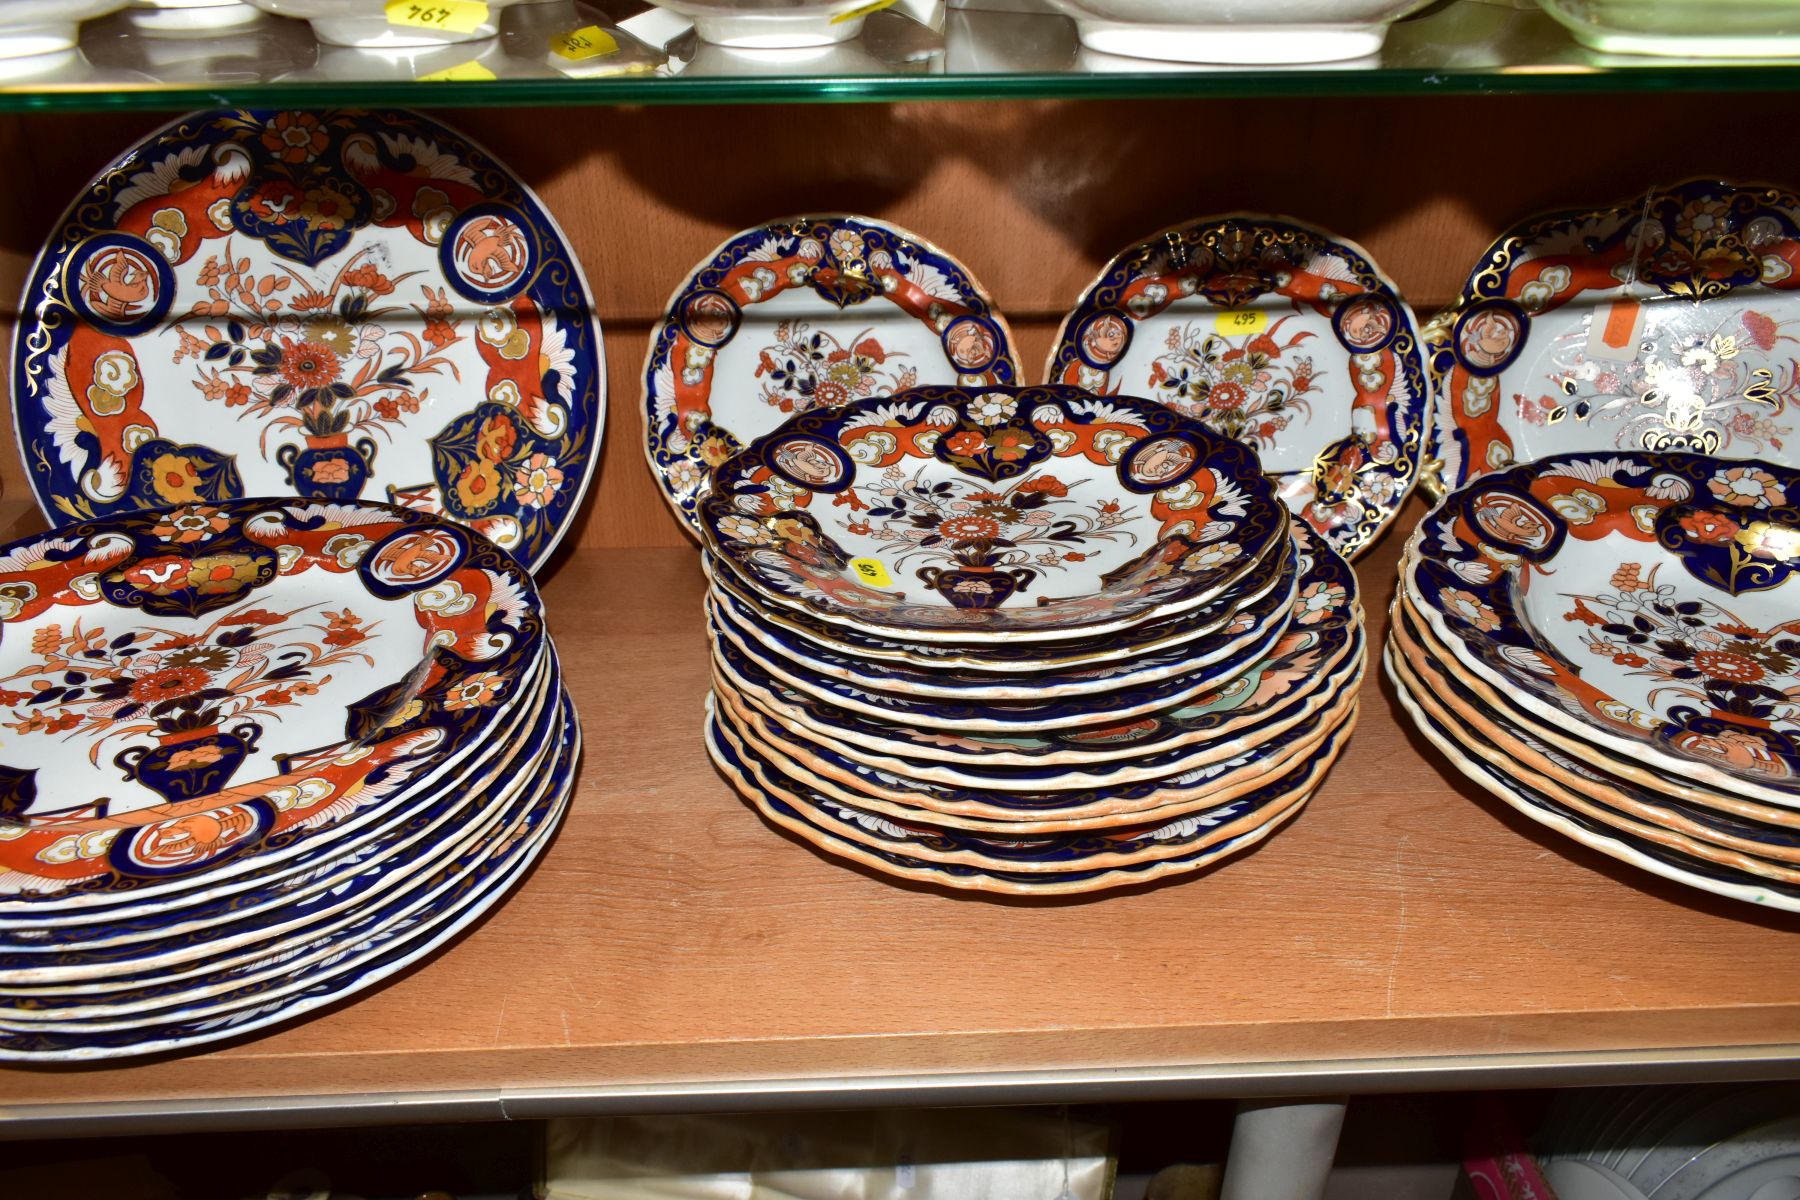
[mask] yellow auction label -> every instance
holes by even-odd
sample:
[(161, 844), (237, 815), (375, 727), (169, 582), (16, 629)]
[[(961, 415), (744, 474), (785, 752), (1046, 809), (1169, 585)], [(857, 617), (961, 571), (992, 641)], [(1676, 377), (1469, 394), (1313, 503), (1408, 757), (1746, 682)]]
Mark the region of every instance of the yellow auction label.
[(1219, 333), (1227, 335), (1243, 335), (1260, 333), (1266, 329), (1269, 323), (1269, 315), (1266, 309), (1245, 309), (1243, 310), (1227, 310), (1218, 313), (1215, 319), (1215, 328)]
[(419, 77), (419, 82), (438, 81), (455, 82), (478, 81), (491, 81), (497, 78), (492, 71), (477, 61), (471, 60), (461, 64)]
[(557, 56), (570, 61), (579, 61), (616, 53), (620, 47), (612, 35), (593, 24), (572, 32), (554, 36), (550, 40), (550, 51)]
[(458, 33), (471, 33), (488, 20), (489, 10), (486, 0), (389, 0), (384, 9), (388, 24)]
[(863, 582), (878, 587), (892, 587), (894, 582), (883, 563), (874, 558), (855, 558), (850, 561), (850, 567)]
[(875, 1), (838, 14), (831, 18), (830, 23), (836, 24), (862, 17), (892, 6), (898, 0), (873, 0)]

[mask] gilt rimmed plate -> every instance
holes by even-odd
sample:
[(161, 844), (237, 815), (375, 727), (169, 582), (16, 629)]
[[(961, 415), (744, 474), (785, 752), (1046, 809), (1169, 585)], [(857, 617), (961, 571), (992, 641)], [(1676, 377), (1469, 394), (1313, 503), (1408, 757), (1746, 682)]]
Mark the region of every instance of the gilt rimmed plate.
[(1521, 222), (1495, 241), (1469, 276), (1457, 300), (1424, 330), (1427, 358), (1436, 386), (1426, 483), (1439, 493), (1515, 463), (1573, 452), (1684, 451), (1800, 464), (1800, 378), (1796, 366), (1800, 319), (1793, 290), (1800, 282), (1800, 197), (1770, 186), (1696, 180), (1649, 192), (1609, 207), (1546, 213)]
[(1569, 726), (1581, 737), (1669, 772), (1775, 805), (1800, 808), (1800, 705), (1790, 693), (1800, 672), (1800, 488), (1800, 472), (1777, 465), (1684, 454), (1561, 455), (1480, 477), (1447, 497), (1423, 522), (1408, 547), (1401, 584), (1431, 631), (1465, 669), (1502, 690), (1540, 719)]
[[(526, 769), (535, 753), (523, 759), (500, 759), (466, 782), (446, 810), (396, 825), (402, 836), (389, 843), (361, 848), (341, 863), (333, 857), (286, 886), (221, 899), (206, 896), (197, 902), (126, 921), (60, 928), (37, 940), (9, 939), (0, 950), (0, 979), (8, 989), (103, 979), (166, 978), (189, 964), (220, 964), (281, 937), (308, 935), (385, 897), (403, 894), (411, 879), (463, 845), (507, 795), (512, 775)], [(537, 736), (553, 734), (556, 704), (549, 693), (530, 718)]]
[(510, 844), (534, 811), (553, 801), (569, 749), (565, 715), (560, 702), (553, 702), (542, 750), (534, 762), (483, 795), (480, 814), (422, 863), (405, 888), (368, 900), (340, 921), (280, 935), (236, 959), (204, 962), (202, 970), (179, 980), (172, 975), (107, 993), (8, 994), (0, 1004), (0, 1029), (34, 1032), (122, 1030), (153, 1023), (215, 1015), (251, 1004), (264, 1004), (310, 984), (308, 968), (324, 959), (337, 966), (368, 936), (391, 924), (410, 925), (450, 906), (483, 879), (483, 868)]
[(437, 517), (381, 504), (245, 500), (104, 518), (10, 543), (0, 558), (0, 725), (14, 734), (0, 769), (0, 883), (13, 900), (79, 889), (83, 898), (242, 865), (263, 854), (284, 858), (328, 841), (335, 825), (383, 799), (381, 773), (469, 748), (493, 727), (540, 656), (542, 622), (535, 587), (519, 562), (477, 534)]
[(857, 756), (867, 750), (912, 763), (940, 763), (952, 769), (1033, 768), (1152, 759), (1162, 753), (1234, 735), (1305, 693), (1350, 653), (1360, 662), (1362, 617), (1355, 573), (1346, 561), (1296, 525), (1296, 544), (1302, 548), (1300, 592), (1292, 607), (1288, 629), (1265, 658), (1249, 664), (1212, 693), (1204, 693), (1180, 705), (1089, 726), (1015, 729), (1001, 733), (923, 727), (888, 719), (889, 714), (862, 714), (792, 689), (730, 648), (716, 648), (715, 670), (735, 692), (782, 726)]
[[(8, 1030), (0, 1033), (0, 1061), (71, 1062), (151, 1054), (185, 1049), (283, 1023), (364, 990), (443, 947), (510, 895), (552, 841), (572, 794), (572, 776), (565, 775), (526, 813), (522, 822), (496, 843), (483, 863), (468, 870), (458, 882), (461, 898), (449, 899), (434, 913), (388, 922), (351, 948), (352, 956), (329, 957), (320, 963), (305, 988), (270, 1001), (250, 1004), (216, 1016), (182, 1018), (111, 1032), (58, 1033)], [(580, 727), (571, 707), (565, 729), (572, 742), (566, 761), (571, 767), (580, 758)]]
[(967, 673), (970, 679), (1000, 675), (1008, 678), (1101, 670), (1125, 660), (1161, 654), (1221, 632), (1236, 624), (1239, 609), (1262, 598), (1290, 572), (1292, 561), (1289, 555), (1270, 553), (1253, 565), (1227, 594), (1187, 612), (1098, 637), (1046, 643), (989, 643), (974, 648), (949, 644), (922, 644), (857, 632), (787, 608), (760, 603), (754, 594), (728, 571), (712, 571), (709, 555), (702, 558), (710, 585), (755, 614), (759, 626), (770, 630), (800, 658), (813, 657), (816, 648), (834, 656), (851, 658), (879, 669), (892, 666), (908, 670)]
[(1421, 698), (1390, 670), (1398, 699), (1425, 736), (1469, 778), (1520, 813), (1591, 848), (1676, 882), (1730, 898), (1800, 912), (1800, 886), (1755, 876), (1734, 868), (1690, 856), (1659, 841), (1637, 835), (1629, 827), (1611, 825), (1573, 808), (1515, 778), (1514, 772), (1470, 756), (1457, 736), (1421, 707)]
[[(1616, 817), (1656, 826), (1686, 840), (1685, 846), (1711, 845), (1731, 854), (1751, 856), (1777, 863), (1800, 864), (1800, 831), (1791, 820), (1781, 825), (1742, 819), (1650, 789), (1643, 788), (1589, 766), (1516, 727), (1496, 723), (1491, 714), (1473, 701), (1468, 691), (1441, 670), (1403, 631), (1390, 638), (1388, 652), (1396, 661), (1388, 668), (1403, 678), (1424, 707), (1446, 728), (1474, 735), (1463, 739), (1470, 752), (1497, 764), (1510, 762), (1524, 772), (1519, 778), (1544, 791), (1554, 787), (1573, 792), (1596, 809), (1595, 816), (1610, 823)], [(1689, 848), (1688, 852), (1705, 855), (1707, 851)], [(1800, 883), (1800, 872), (1790, 877)]]
[(707, 720), (707, 746), (715, 764), (744, 799), (766, 819), (825, 853), (895, 876), (957, 889), (1015, 895), (1064, 895), (1090, 893), (1192, 873), (1257, 844), (1301, 811), (1308, 797), (1295, 800), (1253, 830), (1220, 843), (1173, 858), (1123, 867), (1047, 874), (972, 867), (966, 864), (936, 863), (858, 843), (812, 823), (787, 799), (730, 750), (714, 721)]
[(14, 410), (28, 479), (53, 522), (181, 503), (292, 493), (326, 501), (382, 500), (467, 523), (532, 567), (542, 565), (571, 521), (597, 464), (604, 421), (604, 352), (578, 259), (536, 196), (484, 150), (434, 120), (407, 112), (228, 110), (188, 115), (141, 142), (90, 183), (53, 232), (26, 285), (13, 354)]
[(797, 414), (719, 467), (699, 508), (702, 536), (717, 569), (729, 570), (768, 601), (864, 632), (922, 642), (1052, 641), (1095, 636), (1197, 608), (1231, 589), (1264, 556), (1286, 545), (1288, 516), (1250, 450), (1155, 402), (1093, 395), (1068, 387), (970, 389), (938, 387)]
[(855, 800), (818, 788), (810, 777), (793, 773), (746, 738), (715, 708), (713, 726), (739, 760), (781, 794), (805, 819), (845, 839), (939, 863), (960, 863), (982, 868), (1037, 873), (1054, 873), (1130, 865), (1177, 857), (1253, 830), (1270, 815), (1314, 790), (1350, 735), (1345, 726), (1311, 742), (1280, 768), (1213, 803), (1168, 811), (1148, 810), (1142, 819), (1122, 821), (1116, 818), (1101, 826), (1039, 832), (1008, 826), (960, 827), (939, 822), (936, 813), (867, 809)]
[(786, 660), (807, 678), (828, 677), (850, 680), (878, 692), (965, 703), (985, 700), (1042, 703), (1051, 699), (1109, 693), (1128, 693), (1145, 686), (1204, 686), (1211, 677), (1211, 668), (1271, 632), (1284, 633), (1298, 588), (1297, 556), (1292, 550), (1280, 560), (1286, 565), (1269, 588), (1249, 597), (1214, 634), (1146, 654), (1056, 674), (1035, 673), (1007, 683), (991, 673), (922, 669), (870, 661), (850, 652), (838, 652), (800, 640), (790, 641), (763, 619), (762, 613), (720, 588), (709, 596), (708, 610), (741, 646), (748, 640), (775, 660)]
[(1359, 246), (1288, 217), (1230, 213), (1173, 226), (1114, 256), (1064, 320), (1046, 369), (1047, 379), (1102, 394), (1122, 393), (1154, 399), (1256, 449), (1285, 503), (1340, 552), (1352, 558), (1378, 537), (1409, 495), (1418, 477), (1430, 398), (1416, 322), (1394, 285)]
[[(201, 903), (227, 902), (247, 905), (268, 894), (279, 894), (310, 881), (322, 861), (356, 857), (442, 814), (458, 793), (486, 769), (487, 746), (479, 754), (472, 745), (434, 770), (414, 770), (422, 764), (400, 762), (356, 790), (356, 811), (304, 843), (305, 853), (282, 854), (271, 850), (253, 857), (232, 859), (195, 875), (156, 880), (111, 880), (100, 876), (79, 887), (114, 883), (114, 890), (24, 893), (8, 898), (9, 909), (0, 913), (0, 942), (26, 944), (58, 938), (71, 927), (107, 923), (123, 930), (168, 925), (171, 912)], [(513, 703), (496, 720), (493, 745), (512, 744), (541, 714), (540, 698), (550, 675), (551, 656), (540, 651), (537, 664), (521, 675)], [(309, 779), (283, 784), (301, 799), (319, 787)], [(277, 789), (268, 793), (278, 806), (287, 803), (290, 793)]]
[(1429, 632), (1403, 592), (1396, 593), (1394, 619), (1389, 628), (1400, 630), (1397, 640), (1411, 650), (1428, 657), (1435, 670), (1445, 677), (1455, 692), (1489, 717), (1482, 727), (1485, 735), (1494, 723), (1534, 743), (1541, 743), (1582, 763), (1585, 770), (1621, 780), (1679, 802), (1694, 804), (1754, 822), (1800, 828), (1800, 811), (1763, 804), (1698, 784), (1694, 781), (1650, 768), (1637, 761), (1609, 752), (1594, 743), (1568, 736), (1565, 727), (1559, 728), (1537, 721), (1498, 691), (1466, 671), (1457, 671), (1453, 652), (1444, 648)]
[[(307, 853), (283, 858), (271, 853), (246, 860), (234, 860), (192, 877), (179, 877), (125, 891), (92, 895), (95, 903), (77, 904), (72, 901), (91, 898), (83, 893), (48, 893), (31, 896), (32, 903), (0, 914), (0, 944), (10, 946), (54, 939), (74, 928), (105, 923), (121, 930), (167, 926), (174, 912), (214, 903), (248, 906), (263, 896), (282, 894), (310, 883), (325, 863), (341, 858), (347, 861), (390, 845), (395, 838), (424, 827), (455, 808), (458, 793), (489, 769), (489, 752), (484, 748), (439, 771), (414, 773), (410, 764), (400, 764), (371, 785), (392, 796), (383, 804), (359, 803), (359, 812), (307, 844)], [(516, 702), (493, 728), (493, 754), (505, 758), (519, 736), (532, 737), (531, 726), (542, 715), (539, 701), (550, 675), (547, 654), (520, 684)]]
[(837, 801), (904, 820), (992, 833), (998, 836), (1112, 828), (1191, 813), (1239, 796), (1282, 774), (1354, 719), (1355, 694), (1336, 695), (1327, 710), (1308, 715), (1277, 743), (1253, 745), (1233, 757), (1172, 774), (1127, 781), (1110, 781), (1094, 788), (1046, 786), (1043, 790), (1005, 791), (973, 785), (945, 785), (871, 769), (829, 752), (795, 756), (762, 718), (721, 690), (714, 706), (714, 718), (787, 776)]
[[(189, 919), (217, 902), (192, 910), (170, 909), (164, 918), (171, 930), (168, 942), (95, 937), (69, 938), (59, 929), (56, 955), (10, 955), (0, 975), (0, 991), (18, 1005), (34, 998), (70, 995), (93, 999), (111, 993), (155, 986), (177, 988), (186, 980), (269, 954), (269, 942), (316, 939), (362, 914), (376, 884), (385, 890), (391, 880), (418, 874), (455, 849), (461, 839), (516, 797), (517, 789), (541, 771), (556, 740), (558, 712), (553, 691), (533, 714), (528, 735), (534, 749), (499, 759), (493, 767), (466, 781), (451, 801), (422, 820), (408, 820), (399, 829), (400, 835), (349, 851), (281, 889), (248, 897), (241, 908), (218, 905), (211, 914), (214, 924), (197, 933)], [(79, 979), (34, 974), (44, 965), (80, 968)], [(167, 949), (181, 950), (198, 945), (204, 954), (184, 954), (179, 965), (157, 959)]]
[(654, 331), (643, 373), (647, 462), (667, 501), (691, 532), (697, 530), (696, 505), (703, 482), (726, 459), (797, 412), (886, 395), (918, 385), (1003, 385), (1021, 382), (1008, 327), (965, 266), (914, 233), (869, 217), (837, 215), (780, 220), (735, 234), (715, 250), (674, 293)]

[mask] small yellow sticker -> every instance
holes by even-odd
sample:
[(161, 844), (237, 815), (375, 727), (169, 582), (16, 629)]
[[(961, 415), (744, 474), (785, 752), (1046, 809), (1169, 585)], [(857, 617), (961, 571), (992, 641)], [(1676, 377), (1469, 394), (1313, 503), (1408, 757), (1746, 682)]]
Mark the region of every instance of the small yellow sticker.
[(477, 81), (491, 81), (497, 78), (492, 71), (477, 61), (471, 60), (461, 64), (419, 77), (419, 82), (436, 81), (456, 82)]
[(1215, 319), (1216, 332), (1227, 335), (1247, 335), (1259, 333), (1265, 330), (1269, 323), (1269, 315), (1266, 309), (1229, 310), (1218, 313)]
[(882, 561), (871, 558), (855, 558), (850, 561), (851, 568), (863, 582), (878, 587), (893, 587), (893, 581)]
[(875, 0), (871, 3), (843, 12), (831, 18), (830, 23), (836, 24), (862, 17), (892, 6), (898, 0)]
[(575, 31), (555, 36), (550, 39), (551, 53), (566, 60), (579, 61), (617, 53), (619, 46), (613, 36), (595, 25), (590, 25)]
[(388, 24), (459, 33), (472, 33), (489, 18), (489, 8), (485, 0), (388, 0), (384, 9)]

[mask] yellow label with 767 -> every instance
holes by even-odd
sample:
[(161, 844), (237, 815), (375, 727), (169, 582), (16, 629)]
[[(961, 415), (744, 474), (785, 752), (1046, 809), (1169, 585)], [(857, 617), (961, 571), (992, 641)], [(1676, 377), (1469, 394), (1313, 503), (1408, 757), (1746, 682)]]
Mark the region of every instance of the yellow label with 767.
[(488, 19), (488, 4), (483, 0), (387, 0), (384, 10), (388, 24), (459, 33), (472, 33)]
[(862, 582), (878, 587), (892, 587), (894, 582), (883, 563), (876, 558), (853, 558), (850, 562), (851, 568)]

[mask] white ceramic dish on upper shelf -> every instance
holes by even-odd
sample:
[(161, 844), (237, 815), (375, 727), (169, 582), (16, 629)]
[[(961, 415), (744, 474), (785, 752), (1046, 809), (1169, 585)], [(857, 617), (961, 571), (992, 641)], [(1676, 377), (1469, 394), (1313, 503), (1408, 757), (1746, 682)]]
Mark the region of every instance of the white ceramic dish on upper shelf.
[(1081, 43), (1093, 51), (1132, 58), (1204, 63), (1270, 64), (1338, 61), (1374, 54), (1381, 49), (1390, 23), (1422, 7), (1429, 0), (1258, 0), (1254, 4), (1239, 0), (1054, 0), (1055, 6), (1076, 20)]
[(68, 50), (75, 46), (80, 23), (124, 7), (126, 0), (8, 0), (0, 6), (0, 59), (55, 53)]
[(656, 0), (657, 6), (675, 12), (693, 22), (699, 37), (707, 43), (746, 49), (797, 49), (824, 46), (851, 40), (860, 34), (869, 4), (867, 0)]
[[(307, 20), (321, 44), (378, 49), (394, 49), (473, 41), (496, 36), (499, 11), (517, 0), (486, 0), (486, 13), (471, 25), (452, 19), (440, 28), (406, 22), (403, 9), (392, 14), (384, 0), (250, 0), (258, 8), (275, 15)], [(421, 10), (439, 7), (421, 3)]]

